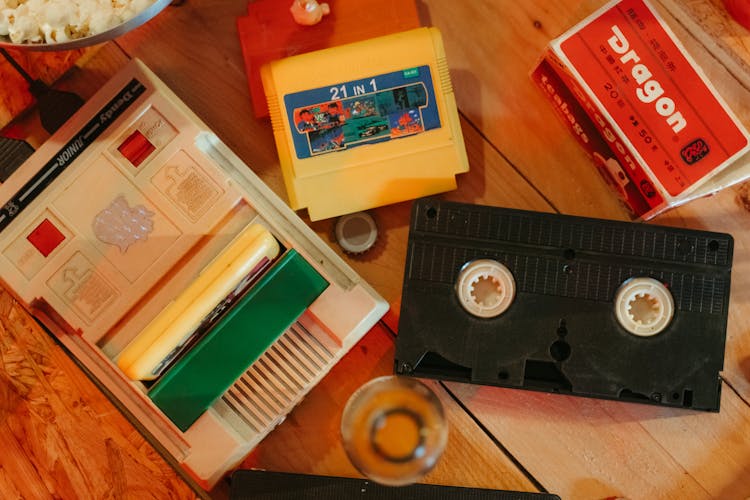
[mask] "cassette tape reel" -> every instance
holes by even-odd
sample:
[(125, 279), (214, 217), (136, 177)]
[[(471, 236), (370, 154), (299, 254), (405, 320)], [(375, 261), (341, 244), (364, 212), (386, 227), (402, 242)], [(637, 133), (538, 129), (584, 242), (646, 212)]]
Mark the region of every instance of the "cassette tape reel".
[(399, 374), (712, 411), (719, 409), (729, 297), (733, 242), (731, 235), (699, 231), (421, 199), (415, 202), (412, 213), (394, 370)]

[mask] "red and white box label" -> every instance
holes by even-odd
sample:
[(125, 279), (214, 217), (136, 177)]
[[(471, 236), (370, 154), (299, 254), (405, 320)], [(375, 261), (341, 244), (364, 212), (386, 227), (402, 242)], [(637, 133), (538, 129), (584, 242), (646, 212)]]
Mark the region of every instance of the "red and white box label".
[[(601, 141), (592, 141), (590, 136), (583, 137), (573, 128), (580, 142), (588, 149), (600, 171), (637, 217), (649, 218), (665, 209), (702, 194), (716, 191), (716, 187), (700, 192), (708, 179), (731, 164), (749, 149), (748, 134), (659, 16), (645, 0), (620, 0), (609, 4), (551, 43), (545, 58), (532, 76), (554, 102), (556, 96), (568, 93), (576, 103), (567, 107), (579, 111), (573, 118), (599, 133)], [(568, 123), (572, 120), (561, 113)]]

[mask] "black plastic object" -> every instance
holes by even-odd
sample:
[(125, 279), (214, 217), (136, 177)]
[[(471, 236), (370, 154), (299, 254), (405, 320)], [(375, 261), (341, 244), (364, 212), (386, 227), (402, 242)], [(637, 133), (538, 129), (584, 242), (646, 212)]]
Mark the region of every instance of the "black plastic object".
[(383, 486), (368, 480), (361, 479), (272, 472), (257, 470), (238, 470), (232, 474), (230, 500), (412, 500), (559, 500), (558, 496), (545, 493), (531, 493), (420, 484), (400, 487)]
[(0, 183), (5, 182), (19, 166), (23, 163), (34, 153), (34, 149), (26, 142), (22, 140), (9, 138), (0, 136)]
[(40, 120), (43, 127), (48, 133), (52, 134), (57, 130), (84, 104), (84, 100), (75, 93), (53, 89), (48, 86), (41, 80), (34, 80), (12, 56), (4, 49), (0, 47), (0, 53), (28, 83), (30, 93), (34, 96), (37, 101), (40, 115)]
[[(422, 199), (413, 203), (394, 369), (400, 374), (474, 383), (711, 411), (719, 409), (730, 287), (733, 241), (731, 235), (643, 224), (576, 217)], [(674, 301), (674, 315), (663, 332), (643, 338), (628, 332), (616, 318), (613, 301), (623, 282), (638, 277), (651, 278), (666, 287)], [(504, 265), (515, 279), (515, 298), (505, 312), (495, 318), (481, 318), (465, 312), (454, 286), (463, 266), (478, 259), (491, 259)]]

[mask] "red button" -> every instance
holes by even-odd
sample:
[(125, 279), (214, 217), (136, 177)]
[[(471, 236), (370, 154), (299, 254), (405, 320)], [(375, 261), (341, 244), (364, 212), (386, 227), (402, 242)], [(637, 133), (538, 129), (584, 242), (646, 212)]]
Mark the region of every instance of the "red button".
[(138, 167), (155, 149), (155, 147), (140, 131), (136, 130), (118, 147), (118, 151), (136, 167)]
[(44, 219), (27, 237), (27, 240), (46, 258), (58, 245), (64, 241), (65, 237), (48, 219)]

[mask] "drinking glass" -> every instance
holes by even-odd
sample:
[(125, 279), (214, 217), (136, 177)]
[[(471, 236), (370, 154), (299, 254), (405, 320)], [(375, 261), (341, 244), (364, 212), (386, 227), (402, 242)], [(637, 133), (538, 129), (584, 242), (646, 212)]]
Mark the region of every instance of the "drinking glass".
[(441, 403), (437, 397), (426, 385), (414, 378), (397, 376), (383, 376), (369, 381), (354, 392), (347, 403), (342, 414), (341, 431), (344, 447), (353, 465), (364, 475), (381, 484), (395, 486), (410, 484), (416, 482), (436, 464), (446, 444), (448, 431)]

